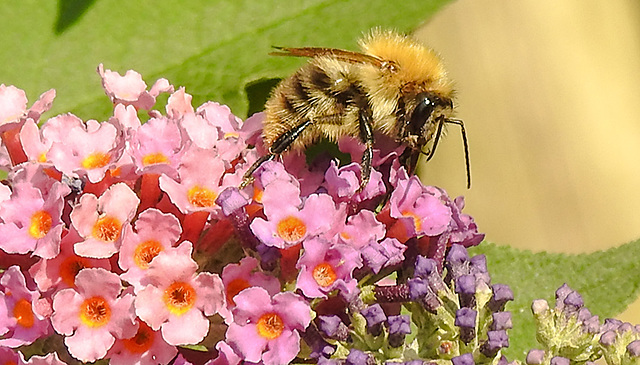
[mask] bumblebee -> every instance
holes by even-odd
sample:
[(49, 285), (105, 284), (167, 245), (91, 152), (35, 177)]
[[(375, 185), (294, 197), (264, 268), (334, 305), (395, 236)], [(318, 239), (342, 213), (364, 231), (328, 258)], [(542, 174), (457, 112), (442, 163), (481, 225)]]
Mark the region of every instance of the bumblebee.
[[(304, 57), (311, 58), (306, 64), (276, 86), (265, 106), (266, 119), (263, 125), (262, 138), (269, 152), (254, 163), (245, 174), (241, 187), (246, 186), (252, 179), (252, 174), (264, 162), (273, 159), (289, 149), (303, 149), (323, 138), (336, 142), (341, 136), (353, 136), (359, 138), (366, 147), (362, 160), (361, 189), (369, 182), (375, 132), (387, 135), (406, 147), (401, 160), (411, 174), (414, 169), (420, 154), (425, 154), (427, 161), (432, 158), (445, 124), (457, 124), (461, 129), (464, 144), (467, 173), (467, 186), (470, 187), (470, 176), (467, 137), (462, 121), (452, 118), (454, 110), (454, 90), (440, 60), (434, 52), (412, 39), (396, 32), (375, 29), (360, 40), (361, 53), (337, 49), (312, 47), (296, 48), (277, 47), (273, 55)], [(429, 144), (430, 150), (423, 151)]]

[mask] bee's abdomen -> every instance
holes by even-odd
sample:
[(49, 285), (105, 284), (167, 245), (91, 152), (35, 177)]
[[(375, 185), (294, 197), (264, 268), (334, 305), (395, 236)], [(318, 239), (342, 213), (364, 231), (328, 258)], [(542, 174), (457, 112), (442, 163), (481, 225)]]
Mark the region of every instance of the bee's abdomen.
[(301, 148), (307, 146), (322, 137), (335, 140), (344, 135), (352, 135), (358, 132), (357, 123), (358, 108), (354, 100), (362, 100), (365, 96), (354, 75), (353, 65), (327, 58), (318, 58), (311, 61), (277, 86), (266, 105), (267, 118), (264, 125), (263, 132), (264, 140), (267, 146), (271, 146), (274, 140), (287, 131), (309, 120), (313, 123), (291, 144), (295, 148)]

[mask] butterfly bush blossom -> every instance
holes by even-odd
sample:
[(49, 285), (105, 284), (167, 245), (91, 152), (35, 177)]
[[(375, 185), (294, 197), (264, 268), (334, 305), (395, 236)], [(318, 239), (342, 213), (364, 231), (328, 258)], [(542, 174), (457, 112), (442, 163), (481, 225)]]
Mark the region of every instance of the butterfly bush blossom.
[[(83, 120), (69, 113), (41, 120), (54, 101), (55, 90), (46, 91), (30, 108), (24, 90), (0, 84), (0, 165), (6, 176), (0, 189), (0, 360), (14, 364), (73, 364), (93, 362), (120, 364), (284, 364), (297, 362), (331, 364), (508, 364), (501, 351), (509, 345), (510, 313), (504, 308), (514, 297), (508, 286), (491, 282), (484, 255), (471, 256), (465, 248), (479, 244), (483, 238), (472, 218), (463, 212), (464, 198), (451, 199), (443, 189), (423, 185), (417, 177), (408, 175), (399, 162), (403, 147), (379, 135), (372, 162), (375, 168), (366, 187), (360, 188), (362, 144), (354, 138), (342, 138), (337, 145), (353, 161), (342, 164), (322, 153), (307, 165), (301, 153), (286, 153), (280, 161), (265, 162), (254, 174), (255, 182), (239, 190), (245, 172), (267, 150), (260, 140), (262, 113), (242, 121), (223, 105), (209, 101), (194, 109), (188, 92), (161, 78), (149, 88), (139, 73), (129, 70), (124, 76), (98, 66), (104, 90), (113, 104), (113, 114), (107, 121)], [(634, 364), (640, 355), (640, 329), (611, 319), (602, 324), (584, 308), (580, 295), (565, 286), (559, 289), (555, 309), (542, 300), (532, 304), (542, 348), (529, 351), (526, 364), (582, 364), (603, 356), (610, 364)], [(169, 94), (166, 106), (155, 105), (158, 95)]]

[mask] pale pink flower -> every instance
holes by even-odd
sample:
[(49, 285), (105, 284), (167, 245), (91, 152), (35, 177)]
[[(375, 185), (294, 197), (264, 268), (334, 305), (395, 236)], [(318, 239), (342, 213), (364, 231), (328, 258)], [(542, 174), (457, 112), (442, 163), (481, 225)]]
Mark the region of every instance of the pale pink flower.
[(100, 268), (82, 269), (75, 278), (76, 289), (63, 289), (56, 293), (53, 300), (53, 314), (51, 318), (54, 329), (60, 334), (65, 336), (64, 342), (72, 356), (81, 361), (90, 362), (103, 358), (114, 343), (116, 338), (120, 339), (132, 337), (136, 332), (135, 316), (133, 308), (133, 296), (129, 294), (120, 296), (122, 289), (119, 277), (115, 274)]
[(181, 212), (186, 214), (198, 211), (218, 212), (220, 208), (215, 202), (219, 194), (224, 189), (221, 185), (221, 179), (225, 171), (224, 163), (215, 153), (210, 150), (201, 149), (196, 147), (191, 147), (186, 151), (178, 169), (179, 181), (177, 181), (164, 174), (159, 178), (160, 188), (168, 194), (173, 204), (179, 208)]
[(0, 279), (0, 284), (2, 288), (0, 295), (0, 331), (3, 335), (0, 341), (0, 346), (4, 346), (14, 348), (32, 343), (37, 339), (46, 336), (50, 331), (50, 327), (48, 319), (41, 317), (34, 308), (40, 298), (40, 293), (37, 291), (32, 291), (27, 288), (25, 277), (18, 266), (11, 266), (4, 273)]
[[(88, 120), (85, 125), (72, 127), (63, 132), (62, 140), (53, 142), (46, 156), (59, 171), (67, 175), (86, 175), (89, 181), (95, 183), (103, 179), (107, 170), (111, 168), (115, 162), (119, 160), (124, 150), (123, 132), (117, 129), (115, 125), (110, 123), (99, 123), (94, 120)], [(47, 136), (44, 129), (43, 134)]]
[(117, 72), (109, 70), (105, 70), (103, 64), (99, 64), (97, 71), (101, 78), (103, 87), (106, 93), (110, 98), (113, 104), (133, 105), (137, 109), (149, 110), (155, 103), (155, 98), (162, 92), (173, 92), (173, 86), (165, 79), (159, 79), (152, 87), (150, 91), (146, 91), (147, 86), (139, 73), (133, 70), (128, 70), (123, 77)]
[(71, 213), (71, 220), (73, 225), (85, 241), (75, 244), (75, 252), (81, 256), (97, 258), (104, 258), (109, 257), (118, 251), (122, 240), (122, 231), (135, 215), (139, 200), (135, 193), (125, 183), (117, 183), (110, 187), (98, 198), (92, 194), (84, 194)]
[(135, 303), (136, 314), (154, 330), (161, 329), (162, 335), (166, 342), (172, 345), (194, 344), (200, 342), (207, 334), (209, 330), (209, 322), (206, 317), (217, 313), (224, 305), (224, 294), (222, 282), (218, 275), (206, 272), (196, 273), (198, 265), (191, 257), (192, 244), (186, 241), (177, 247), (164, 250), (151, 261), (146, 278), (142, 284), (147, 286), (138, 292)]
[(182, 231), (179, 220), (171, 214), (162, 212), (154, 208), (150, 208), (140, 213), (135, 222), (135, 232), (131, 225), (126, 225), (123, 235), (123, 242), (120, 249), (118, 261), (120, 268), (126, 272), (121, 274), (121, 278), (134, 286), (136, 292), (144, 287), (140, 282), (146, 274), (150, 263), (160, 252), (176, 244)]
[(33, 251), (33, 254), (44, 258), (52, 258), (58, 254), (62, 231), (64, 227), (61, 217), (64, 201), (64, 196), (69, 193), (69, 188), (64, 184), (55, 182), (49, 190), (46, 195), (27, 181), (14, 184), (11, 199), (4, 202), (0, 208), (0, 217), (2, 221), (0, 225), (0, 248), (8, 253), (17, 253), (24, 254)]

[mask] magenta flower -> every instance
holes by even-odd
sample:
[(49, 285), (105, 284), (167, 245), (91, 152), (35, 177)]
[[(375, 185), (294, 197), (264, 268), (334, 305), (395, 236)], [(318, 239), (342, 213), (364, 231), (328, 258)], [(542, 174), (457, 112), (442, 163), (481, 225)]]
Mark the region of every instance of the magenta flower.
[(2, 292), (0, 292), (0, 334), (2, 334), (2, 339), (0, 339), (0, 346), (4, 346), (13, 348), (32, 343), (37, 339), (48, 335), (50, 331), (49, 321), (38, 314), (35, 309), (41, 294), (37, 291), (32, 291), (27, 288), (25, 278), (18, 266), (11, 266), (4, 273), (0, 279), (0, 285), (2, 285)]
[(338, 289), (346, 298), (350, 298), (355, 292), (357, 287), (357, 280), (352, 276), (354, 269), (362, 266), (362, 260), (358, 251), (349, 246), (341, 244), (332, 245), (327, 241), (321, 238), (311, 238), (303, 242), (304, 253), (297, 263), (296, 268), (300, 269), (296, 284), (296, 288), (301, 290), (306, 297), (315, 298), (321, 297), (326, 298), (328, 292)]
[(50, 187), (46, 195), (28, 181), (14, 184), (11, 199), (4, 202), (0, 208), (0, 217), (2, 221), (0, 225), (0, 248), (8, 253), (18, 253), (23, 254), (33, 251), (33, 254), (45, 258), (55, 257), (59, 252), (59, 247), (64, 224), (61, 220), (61, 216), (64, 203), (64, 196), (68, 194), (70, 190), (66, 185), (56, 182)]
[(374, 212), (367, 210), (362, 210), (354, 215), (348, 217), (347, 221), (343, 228), (340, 232), (338, 236), (339, 241), (358, 249), (363, 247), (370, 243), (379, 241), (385, 237), (385, 228), (383, 224), (377, 220)]
[(390, 198), (390, 208), (391, 216), (404, 223), (407, 230), (407, 236), (414, 237), (423, 235), (434, 236), (441, 234), (448, 228), (451, 217), (451, 210), (437, 197), (441, 194), (436, 188), (424, 186), (420, 181), (417, 176), (412, 176), (407, 180), (403, 179), (399, 179), (397, 185)]
[(311, 311), (308, 303), (298, 295), (288, 292), (277, 294), (272, 298), (265, 289), (256, 287), (246, 289), (235, 297), (236, 306), (233, 311), (234, 317), (234, 323), (230, 324), (226, 336), (226, 342), (246, 361), (257, 363), (261, 361), (266, 365), (286, 364), (294, 359), (300, 349), (300, 336), (299, 331), (304, 331), (308, 326), (311, 320)]
[(118, 251), (122, 240), (122, 230), (134, 217), (139, 201), (135, 193), (125, 183), (118, 183), (113, 185), (98, 198), (92, 194), (83, 194), (79, 203), (70, 214), (72, 223), (78, 232), (85, 240), (75, 245), (75, 252), (81, 256), (97, 258), (105, 258), (109, 257)]
[(122, 288), (119, 276), (101, 268), (82, 269), (75, 278), (76, 289), (62, 289), (53, 296), (53, 313), (51, 320), (54, 328), (59, 334), (66, 336), (64, 342), (72, 356), (81, 361), (90, 362), (103, 358), (114, 343), (116, 338), (129, 338), (136, 334), (135, 316), (133, 308), (133, 296), (129, 294), (120, 296)]
[(160, 252), (176, 244), (182, 231), (179, 220), (171, 214), (162, 212), (154, 208), (150, 208), (139, 214), (135, 222), (135, 230), (129, 225), (126, 226), (123, 233), (123, 242), (118, 257), (118, 263), (120, 268), (126, 272), (121, 274), (121, 278), (133, 286), (137, 292), (144, 287), (140, 282), (145, 276), (150, 263)]
[(138, 329), (136, 333), (133, 337), (124, 339), (118, 339), (108, 353), (106, 357), (110, 359), (110, 363), (122, 365), (146, 365), (167, 364), (174, 358), (178, 351), (175, 346), (170, 345), (165, 342), (159, 331), (154, 331), (144, 322), (137, 320), (138, 325)]
[(205, 272), (197, 274), (198, 265), (191, 257), (192, 245), (188, 242), (183, 242), (180, 246), (163, 250), (156, 258), (152, 260), (147, 271), (147, 276), (141, 283), (147, 286), (138, 292), (135, 303), (136, 314), (154, 330), (161, 329), (163, 337), (168, 344), (175, 345), (194, 344), (200, 342), (207, 334), (209, 330), (209, 323), (206, 317), (217, 313), (224, 305), (224, 295), (222, 282), (218, 275)]

